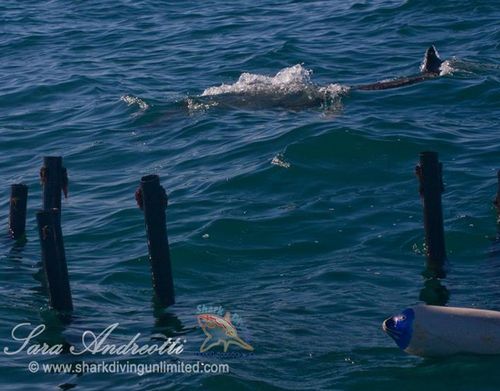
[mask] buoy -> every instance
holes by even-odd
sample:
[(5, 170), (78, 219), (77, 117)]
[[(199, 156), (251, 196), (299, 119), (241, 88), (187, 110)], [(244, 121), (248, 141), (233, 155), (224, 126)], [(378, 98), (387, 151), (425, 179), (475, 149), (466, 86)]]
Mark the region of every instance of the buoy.
[(386, 319), (383, 323), (383, 329), (396, 343), (403, 350), (409, 354), (426, 357), (451, 355), (459, 353), (480, 354), (500, 354), (500, 312), (488, 310), (466, 308), (448, 307), (425, 305), (419, 305), (405, 309), (399, 314)]

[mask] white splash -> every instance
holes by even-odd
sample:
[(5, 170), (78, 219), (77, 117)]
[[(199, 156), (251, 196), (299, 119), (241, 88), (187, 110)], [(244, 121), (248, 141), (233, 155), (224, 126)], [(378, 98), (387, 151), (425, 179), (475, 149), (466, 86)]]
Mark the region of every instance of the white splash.
[(189, 112), (205, 111), (213, 107), (214, 107), (218, 106), (218, 102), (213, 101), (199, 102), (194, 99), (188, 97), (187, 101), (187, 105)]
[(344, 95), (348, 93), (350, 91), (351, 87), (348, 86), (335, 83), (336, 84), (330, 84), (326, 86), (318, 88), (318, 91), (323, 94), (327, 94), (327, 95), (332, 97)]
[(137, 105), (142, 112), (146, 111), (149, 107), (149, 106), (146, 102), (141, 99), (140, 98), (129, 95), (125, 95), (120, 98), (121, 101), (126, 102), (128, 106)]
[(274, 76), (267, 76), (258, 74), (246, 73), (241, 74), (237, 82), (233, 84), (223, 84), (220, 86), (207, 88), (200, 96), (213, 96), (222, 94), (233, 93), (259, 94), (264, 93), (285, 94), (289, 94), (297, 92), (301, 92), (305, 89), (313, 87), (310, 77), (313, 72), (305, 68), (300, 64), (283, 69)]
[(451, 75), (457, 70), (453, 67), (452, 61), (448, 60), (447, 60), (443, 62), (440, 67), (440, 76)]
[(271, 164), (284, 168), (290, 168), (290, 163), (286, 161), (283, 155), (283, 154), (280, 153), (273, 157)]
[(349, 91), (349, 87), (336, 84), (332, 84), (325, 86), (319, 86), (311, 81), (312, 71), (299, 64), (282, 69), (275, 76), (268, 76), (259, 74), (245, 73), (241, 74), (237, 81), (232, 84), (225, 84), (208, 88), (199, 96), (188, 102), (188, 108), (193, 109), (207, 109), (213, 106), (228, 106), (252, 108), (260, 108), (283, 107), (294, 109), (316, 106), (329, 110), (338, 108), (340, 96)]

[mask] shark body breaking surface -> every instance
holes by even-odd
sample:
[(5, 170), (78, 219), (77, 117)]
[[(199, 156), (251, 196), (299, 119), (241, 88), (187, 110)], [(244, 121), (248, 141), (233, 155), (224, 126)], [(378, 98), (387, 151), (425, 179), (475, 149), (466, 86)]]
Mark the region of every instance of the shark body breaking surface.
[(365, 84), (349, 86), (335, 83), (324, 86), (319, 86), (312, 82), (310, 77), (312, 72), (299, 64), (282, 70), (274, 76), (269, 76), (247, 73), (243, 73), (235, 83), (222, 85), (208, 88), (199, 96), (187, 99), (187, 105), (190, 111), (204, 110), (214, 107), (222, 107), (256, 109), (262, 109), (276, 107), (282, 107), (292, 109), (302, 109), (310, 107), (320, 107), (328, 109), (335, 108), (340, 97), (344, 96), (352, 90), (367, 91), (383, 90), (403, 87), (441, 77), (443, 60), (441, 60), (435, 47), (431, 46), (426, 51), (421, 65), (419, 74)]

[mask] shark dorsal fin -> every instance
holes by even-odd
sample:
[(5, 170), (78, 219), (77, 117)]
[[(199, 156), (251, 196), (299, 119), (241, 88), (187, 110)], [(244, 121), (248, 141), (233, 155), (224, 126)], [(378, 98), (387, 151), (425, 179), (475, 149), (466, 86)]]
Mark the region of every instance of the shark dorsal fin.
[(421, 67), (421, 72), (424, 73), (439, 74), (440, 70), (440, 67), (443, 62), (440, 58), (436, 48), (432, 44), (426, 51)]
[(224, 320), (229, 321), (227, 322), (231, 323), (231, 314), (230, 312), (226, 312), (224, 316)]

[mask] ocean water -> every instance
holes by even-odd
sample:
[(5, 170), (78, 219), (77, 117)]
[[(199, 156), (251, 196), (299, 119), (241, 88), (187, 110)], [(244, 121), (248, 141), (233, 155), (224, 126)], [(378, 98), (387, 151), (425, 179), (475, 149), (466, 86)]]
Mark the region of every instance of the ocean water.
[[(0, 184), (0, 219), (5, 229), (0, 242), (0, 382), (5, 390), (75, 389), (80, 390), (380, 390), (500, 390), (499, 357), (458, 356), (439, 359), (423, 359), (406, 355), (380, 330), (383, 319), (420, 300), (425, 262), (422, 211), (414, 169), (420, 151), (437, 150), (444, 167), (443, 207), (450, 272), (442, 283), (449, 291), (448, 305), (500, 309), (500, 255), (499, 232), (491, 202), (497, 186), (500, 101), (500, 10), (495, 0), (426, 2), (413, 0), (339, 1), (128, 1), (3, 1), (0, 5)], [(63, 201), (63, 230), (74, 305), (72, 319), (64, 323), (49, 306), (41, 268), (35, 213), (42, 206), (38, 171), (46, 155), (62, 155), (69, 174), (69, 197)], [(164, 310), (154, 304), (143, 217), (133, 197), (142, 175), (158, 174), (169, 195), (167, 219), (177, 304)], [(139, 332), (143, 345), (170, 337), (184, 340), (184, 352), (177, 357), (85, 354), (81, 355), (5, 354), (4, 347), (14, 350), (21, 345), (11, 337), (16, 324), (46, 325), (46, 330), (31, 343), (80, 345), (85, 330), (97, 334), (117, 321), (119, 325), (107, 342), (123, 344)], [(171, 362), (229, 364), (229, 374), (45, 373), (29, 373), (28, 364), (85, 362), (155, 363), (165, 359)], [(220, 307), (220, 313), (232, 312), (240, 336), (255, 349), (251, 353), (231, 344), (225, 356), (219, 346), (203, 356), (198, 352), (205, 336), (195, 317), (203, 306)], [(417, 74), (426, 48), (433, 43), (447, 64), (442, 77), (402, 88), (383, 91), (357, 91), (351, 86)], [(17, 246), (6, 236), (10, 183), (29, 184), (27, 243)], [(28, 335), (28, 325), (16, 335)]]

